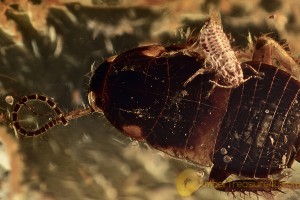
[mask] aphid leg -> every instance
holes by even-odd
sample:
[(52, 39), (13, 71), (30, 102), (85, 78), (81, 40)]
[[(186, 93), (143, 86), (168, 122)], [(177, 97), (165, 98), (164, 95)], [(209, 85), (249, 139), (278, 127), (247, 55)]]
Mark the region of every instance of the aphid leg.
[(188, 80), (184, 82), (183, 86), (186, 87), (186, 85), (192, 81), (193, 79), (199, 75), (203, 74), (208, 71), (206, 70), (208, 69), (202, 68), (198, 70), (188, 79)]
[(209, 82), (213, 84), (212, 87), (208, 93), (205, 98), (208, 99), (206, 98), (210, 98), (209, 97), (213, 92), (216, 87), (224, 88), (228, 88), (229, 89), (234, 87), (231, 85), (226, 86), (228, 85), (222, 85), (216, 82), (217, 81), (209, 80)]
[[(213, 84), (211, 89), (209, 91), (205, 97), (205, 99), (208, 99), (209, 97), (213, 92), (217, 85), (215, 84)], [(214, 83), (214, 82), (213, 81), (213, 83)]]
[(245, 67), (250, 69), (254, 74), (255, 75), (252, 75), (243, 80), (242, 84), (243, 83), (244, 83), (253, 78), (258, 79), (262, 79), (264, 77), (264, 73), (260, 72), (259, 72), (251, 66), (247, 64), (246, 63)]
[[(245, 79), (243, 79), (241, 83), (244, 83), (253, 78), (260, 79), (262, 79), (264, 75), (263, 73), (259, 72), (249, 65), (246, 65), (247, 68), (251, 69), (254, 73), (255, 74), (248, 77)], [(215, 87), (216, 86), (223, 88), (232, 88), (235, 86), (229, 85), (222, 85), (218, 83), (215, 81), (210, 80), (208, 81), (214, 84), (214, 87), (212, 89), (209, 93), (210, 94), (211, 92)]]
[(259, 76), (253, 75), (254, 76), (250, 76), (245, 79), (243, 79), (242, 83), (244, 83), (253, 78), (258, 79), (262, 79), (262, 76), (264, 75)]
[(214, 86), (217, 86), (221, 88), (232, 88), (234, 87), (230, 85), (226, 86), (228, 85), (222, 85), (218, 83), (215, 81), (209, 80), (209, 82), (214, 84)]
[[(255, 61), (260, 61), (264, 63), (277, 66), (282, 69), (288, 72), (298, 79), (300, 79), (300, 70), (299, 66), (293, 58), (287, 53), (283, 47), (271, 38), (266, 36), (262, 36), (257, 39), (257, 41), (253, 54), (252, 60)], [(275, 63), (272, 62), (275, 61)]]
[(264, 73), (260, 72), (259, 72), (250, 65), (246, 64), (245, 67), (250, 69), (250, 70), (255, 74), (249, 77), (250, 78), (256, 78), (261, 79), (262, 77), (263, 75), (264, 77)]

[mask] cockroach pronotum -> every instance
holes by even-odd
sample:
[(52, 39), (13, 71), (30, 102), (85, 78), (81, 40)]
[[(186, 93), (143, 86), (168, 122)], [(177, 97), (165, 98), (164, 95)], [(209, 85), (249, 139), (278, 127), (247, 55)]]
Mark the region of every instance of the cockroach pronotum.
[[(299, 92), (300, 88), (299, 75), (291, 67), (291, 63), (297, 65), (281, 48), (275, 41), (263, 35), (257, 41), (252, 60), (242, 63), (236, 73), (231, 74), (231, 78), (236, 78), (237, 82), (232, 83), (223, 77), (217, 68), (208, 73), (201, 73), (194, 76), (198, 71), (206, 71), (207, 55), (194, 50), (204, 48), (200, 45), (196, 48), (190, 46), (197, 44), (197, 37), (191, 38), (186, 44), (170, 46), (154, 45), (138, 47), (106, 60), (94, 71), (90, 80), (88, 97), (89, 103), (88, 108), (71, 112), (66, 114), (62, 112), (54, 101), (47, 97), (39, 95), (32, 95), (24, 97), (16, 104), (12, 113), (13, 125), (18, 132), (26, 136), (35, 136), (43, 133), (55, 125), (62, 124), (66, 125), (71, 119), (95, 112), (103, 113), (111, 124), (123, 133), (136, 140), (146, 142), (156, 149), (175, 157), (184, 159), (201, 166), (213, 166), (208, 180), (224, 184), (214, 187), (220, 191), (233, 192), (264, 192), (281, 191), (281, 180), (270, 180), (270, 175), (279, 174), (286, 168), (290, 168), (295, 160), (300, 162), (300, 126), (300, 97)], [(18, 118), (19, 112), (23, 106), (30, 107), (25, 103), (31, 100), (38, 100), (44, 102), (57, 114), (57, 118), (53, 119), (45, 125), (35, 130), (25, 129)], [(280, 67), (274, 66), (268, 52), (276, 52), (277, 61), (281, 63)], [(231, 174), (242, 176), (246, 178), (229, 182), (223, 182)], [(251, 187), (246, 187), (247, 183), (253, 183)], [(226, 46), (231, 55), (233, 51)], [(243, 183), (245, 187), (237, 187)], [(258, 186), (254, 183), (263, 183)], [(226, 60), (227, 64), (232, 61)]]

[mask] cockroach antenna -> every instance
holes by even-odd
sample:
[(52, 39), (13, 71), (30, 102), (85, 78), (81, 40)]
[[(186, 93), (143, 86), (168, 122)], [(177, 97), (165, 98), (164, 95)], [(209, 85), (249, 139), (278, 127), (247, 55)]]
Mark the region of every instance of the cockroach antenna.
[[(64, 114), (54, 101), (52, 100), (48, 97), (41, 95), (33, 94), (35, 95), (30, 95), (22, 97), (20, 101), (16, 103), (12, 113), (12, 121), (13, 125), (18, 132), (23, 135), (28, 136), (36, 136), (41, 134), (53, 127), (60, 124), (67, 125), (70, 120), (78, 118), (89, 114), (94, 112), (92, 108), (91, 107), (80, 109), (75, 110), (68, 113)], [(41, 127), (34, 130), (28, 130), (21, 126), (19, 119), (19, 112), (22, 108), (23, 106), (27, 106), (34, 114), (38, 115), (39, 114), (31, 110), (29, 106), (28, 107), (26, 103), (29, 101), (39, 101), (44, 103), (53, 110), (57, 117), (51, 120), (47, 123)]]

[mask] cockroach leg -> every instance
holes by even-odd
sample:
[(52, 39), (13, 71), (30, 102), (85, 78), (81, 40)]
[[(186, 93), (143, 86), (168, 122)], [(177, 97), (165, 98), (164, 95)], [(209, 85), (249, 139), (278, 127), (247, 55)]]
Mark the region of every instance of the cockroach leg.
[[(251, 61), (259, 61), (267, 64), (272, 65), (272, 59), (271, 50), (271, 46), (267, 44), (268, 42), (267, 38), (265, 38), (259, 37), (255, 46), (252, 57)], [(280, 46), (277, 42), (275, 46)], [(274, 44), (276, 43), (272, 42), (270, 43), (274, 43)]]
[[(274, 40), (271, 38), (266, 36), (262, 36), (257, 39), (257, 41), (256, 46), (255, 46), (252, 59), (254, 61), (259, 61), (270, 65), (274, 65), (286, 71), (291, 74), (298, 79), (300, 79), (300, 70), (299, 66), (291, 56), (285, 51), (283, 47)], [(274, 63), (273, 64), (274, 59), (276, 62)]]

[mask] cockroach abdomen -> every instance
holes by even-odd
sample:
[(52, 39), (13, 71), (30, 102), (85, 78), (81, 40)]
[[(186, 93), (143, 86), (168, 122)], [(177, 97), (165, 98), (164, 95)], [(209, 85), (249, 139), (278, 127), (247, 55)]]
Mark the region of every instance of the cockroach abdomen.
[[(216, 145), (214, 160), (215, 167), (226, 172), (228, 174), (232, 173), (249, 177), (257, 177), (266, 178), (271, 174), (277, 174), (285, 168), (290, 166), (295, 157), (299, 147), (299, 129), (300, 117), (299, 103), (300, 99), (299, 92), (300, 86), (299, 81), (295, 80), (291, 75), (273, 66), (252, 61), (247, 63), (260, 72), (265, 74), (263, 79), (254, 79), (250, 80), (233, 91), (229, 99), (228, 109), (221, 126)], [(226, 149), (226, 154), (224, 154), (224, 149)], [(243, 71), (247, 74), (247, 70)]]

